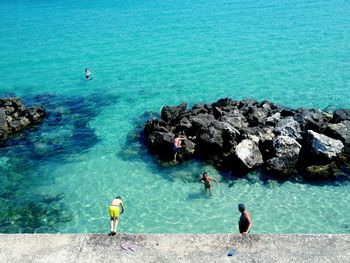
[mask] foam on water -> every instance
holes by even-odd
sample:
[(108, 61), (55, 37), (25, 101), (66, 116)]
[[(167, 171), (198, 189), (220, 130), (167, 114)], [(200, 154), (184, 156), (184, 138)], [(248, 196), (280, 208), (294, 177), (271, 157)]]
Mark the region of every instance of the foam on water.
[[(125, 232), (215, 233), (220, 232), (237, 232), (238, 202), (245, 203), (254, 220), (254, 233), (350, 233), (349, 181), (314, 185), (297, 182), (277, 182), (273, 180), (261, 180), (258, 171), (245, 178), (229, 181), (210, 166), (195, 161), (162, 169), (153, 159), (139, 141), (140, 126), (152, 112), (158, 113), (164, 104), (210, 102), (222, 97), (268, 99), (280, 104), (295, 107), (349, 107), (350, 29), (350, 4), (346, 1), (218, 1), (145, 1), (34, 1), (21, 0), (15, 1), (0, 1), (0, 95), (17, 94), (30, 103), (43, 101), (64, 120), (52, 126), (52, 120), (33, 132), (29, 141), (17, 141), (2, 151), (1, 170), (0, 205), (7, 214), (0, 214), (0, 232), (40, 231), (45, 232), (103, 232), (108, 230), (107, 206), (113, 196), (120, 194), (125, 198), (126, 212), (121, 218), (120, 231)], [(222, 186), (214, 189), (212, 197), (205, 194), (197, 178), (205, 170), (222, 182)], [(24, 225), (26, 213), (14, 208), (17, 200), (23, 200), (21, 210), (28, 211), (33, 219), (31, 225)], [(84, 81), (83, 70), (88, 66), (93, 73), (93, 81)], [(42, 206), (33, 208), (32, 202), (39, 202)]]

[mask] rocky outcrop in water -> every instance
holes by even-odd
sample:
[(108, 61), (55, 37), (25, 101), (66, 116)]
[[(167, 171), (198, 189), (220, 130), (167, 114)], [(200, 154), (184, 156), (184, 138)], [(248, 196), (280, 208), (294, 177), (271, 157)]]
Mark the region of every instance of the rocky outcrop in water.
[(0, 142), (5, 139), (10, 135), (18, 132), (32, 125), (41, 121), (45, 116), (45, 109), (41, 106), (35, 106), (26, 108), (19, 97), (15, 97), (13, 98), (6, 98), (0, 99)]
[(213, 164), (219, 168), (228, 169), (236, 173), (245, 173), (256, 168), (262, 168), (280, 177), (286, 178), (297, 173), (302, 174), (308, 179), (330, 179), (341, 173), (341, 164), (347, 161), (350, 145), (350, 110), (342, 109), (338, 110), (333, 113), (323, 112), (317, 109), (309, 109), (301, 108), (295, 110), (280, 106), (268, 101), (259, 102), (251, 99), (236, 101), (229, 98), (224, 98), (210, 104), (196, 104), (189, 110), (186, 103), (176, 106), (163, 106), (160, 119), (149, 119), (144, 128), (146, 143), (151, 152), (163, 161), (171, 161), (174, 155), (173, 148), (173, 139), (178, 136), (185, 138), (177, 155), (177, 160), (182, 161), (197, 157)]

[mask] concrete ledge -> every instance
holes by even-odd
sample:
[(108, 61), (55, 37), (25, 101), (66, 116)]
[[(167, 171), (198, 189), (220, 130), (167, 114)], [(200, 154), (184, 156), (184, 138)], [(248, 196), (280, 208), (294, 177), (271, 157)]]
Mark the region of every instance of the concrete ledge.
[[(319, 262), (350, 262), (350, 235), (252, 235), (245, 237), (238, 235), (218, 234), (119, 234), (113, 237), (100, 234), (4, 234), (0, 234), (0, 262), (113, 262)], [(135, 251), (121, 249), (121, 244), (129, 244), (137, 246)], [(237, 251), (234, 256), (228, 257), (227, 252), (236, 247)]]

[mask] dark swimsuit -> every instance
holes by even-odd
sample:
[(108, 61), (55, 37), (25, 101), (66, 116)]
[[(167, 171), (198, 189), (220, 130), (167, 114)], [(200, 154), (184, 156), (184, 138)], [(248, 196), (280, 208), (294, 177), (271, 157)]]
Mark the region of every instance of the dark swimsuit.
[(173, 148), (173, 152), (178, 152), (179, 148), (178, 147), (174, 145)]
[(239, 229), (240, 233), (246, 232), (247, 231), (249, 226), (249, 222), (247, 218), (243, 213), (241, 216), (238, 225), (239, 223)]

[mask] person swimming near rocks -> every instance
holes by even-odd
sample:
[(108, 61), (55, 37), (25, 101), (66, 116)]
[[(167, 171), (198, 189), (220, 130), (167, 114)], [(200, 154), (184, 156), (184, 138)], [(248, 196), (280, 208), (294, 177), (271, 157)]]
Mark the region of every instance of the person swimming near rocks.
[(251, 228), (253, 224), (252, 225), (252, 220), (248, 212), (246, 209), (244, 204), (239, 204), (238, 206), (238, 210), (242, 213), (241, 214), (238, 224), (239, 226), (239, 230), (242, 235), (247, 235), (250, 231)]
[(220, 185), (215, 178), (211, 177), (209, 177), (207, 172), (204, 172), (201, 179), (199, 180), (204, 184), (206, 191), (208, 188), (211, 193), (212, 189), (211, 180), (213, 180), (219, 188), (220, 186)]
[(85, 70), (85, 74), (86, 80), (91, 80), (90, 74), (91, 76), (92, 72), (87, 68)]
[[(116, 234), (116, 230), (118, 225), (119, 219), (119, 215), (124, 213), (124, 207), (121, 196), (117, 196), (116, 198), (112, 200), (111, 204), (109, 206), (110, 224), (110, 233), (107, 235), (112, 236), (113, 236)], [(120, 212), (121, 210), (121, 214)]]

